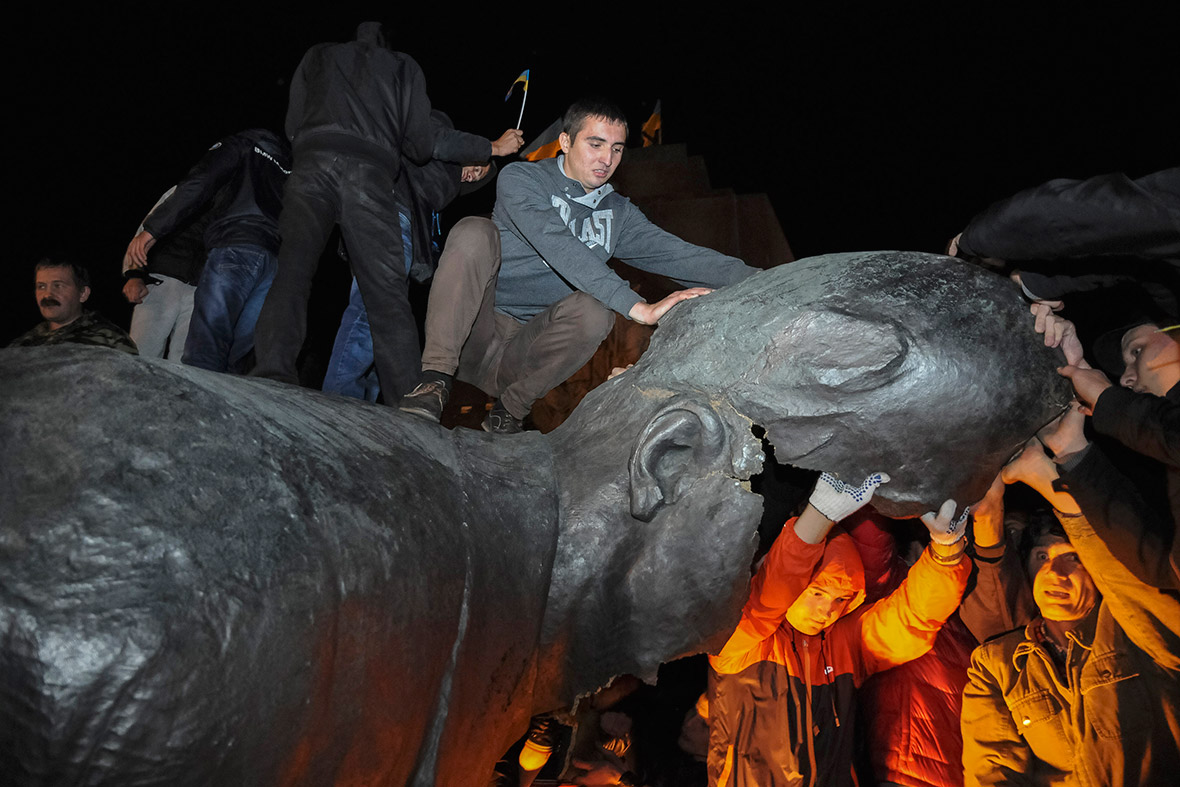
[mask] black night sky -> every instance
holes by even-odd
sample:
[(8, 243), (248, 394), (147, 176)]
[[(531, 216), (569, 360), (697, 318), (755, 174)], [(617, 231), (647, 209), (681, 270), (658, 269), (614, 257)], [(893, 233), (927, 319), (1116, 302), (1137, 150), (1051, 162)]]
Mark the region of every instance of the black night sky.
[[(516, 121), (520, 97), (502, 101), (510, 82), (526, 67), (533, 73), (523, 124), (527, 140), (545, 128), (578, 95), (591, 92), (614, 96), (632, 118), (633, 138), (657, 99), (662, 101), (665, 142), (681, 142), (705, 158), (714, 186), (768, 194), (796, 256), (846, 250), (896, 248), (939, 250), (972, 214), (996, 199), (1053, 177), (1083, 177), (1119, 169), (1135, 176), (1178, 163), (1174, 109), (1180, 86), (1174, 30), (1159, 13), (1128, 4), (1097, 13), (1064, 3), (1027, 3), (1016, 12), (997, 4), (932, 4), (920, 13), (912, 5), (780, 4), (774, 13), (736, 3), (712, 4), (710, 14), (693, 13), (676, 3), (659, 24), (652, 6), (584, 5), (543, 12), (540, 5), (419, 4), (424, 10), (410, 14), (394, 4), (331, 3), (296, 11), (293, 4), (216, 3), (109, 4), (79, 13), (46, 6), (9, 19), (7, 127), (9, 271), (0, 345), (40, 320), (32, 298), (32, 262), (47, 251), (65, 252), (90, 265), (95, 281), (94, 305), (125, 326), (131, 314), (118, 289), (121, 254), (143, 214), (221, 135), (261, 125), (281, 131), (289, 77), (306, 48), (320, 41), (350, 39), (358, 21), (380, 19), (400, 29), (397, 46), (422, 64), (433, 104), (449, 113), (461, 129), (494, 137)], [(473, 197), (452, 207), (451, 213), (490, 209)]]

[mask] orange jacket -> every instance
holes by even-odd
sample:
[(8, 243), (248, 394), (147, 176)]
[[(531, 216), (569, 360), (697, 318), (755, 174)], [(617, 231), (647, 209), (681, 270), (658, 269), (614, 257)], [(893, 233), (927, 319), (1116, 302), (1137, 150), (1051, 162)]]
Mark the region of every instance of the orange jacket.
[[(972, 567), (968, 558), (953, 566), (939, 565), (925, 551), (898, 588), (879, 602), (855, 607), (864, 598), (864, 573), (855, 546), (845, 534), (834, 535), (825, 544), (809, 545), (796, 536), (793, 519), (787, 522), (754, 579), (739, 625), (719, 654), (710, 657), (710, 746), (708, 767), (711, 786), (770, 787), (805, 784), (841, 785), (854, 783), (852, 772), (857, 687), (871, 674), (917, 658), (928, 651), (943, 623), (956, 609)], [(785, 620), (786, 611), (814, 577), (824, 585), (859, 591), (847, 614), (819, 635), (809, 637), (795, 630)]]
[[(959, 618), (963, 607), (950, 617), (940, 630), (930, 651), (917, 659), (871, 676), (859, 689), (862, 747), (867, 754), (874, 783), (886, 782), (901, 785), (938, 785), (942, 787), (961, 787), (964, 783), (962, 759), (962, 738), (959, 729), (962, 690), (967, 681), (967, 669), (977, 640)], [(900, 555), (894, 533), (899, 524), (865, 508), (864, 513), (843, 523), (856, 543), (864, 562), (869, 601), (884, 597), (897, 588), (910, 569)]]

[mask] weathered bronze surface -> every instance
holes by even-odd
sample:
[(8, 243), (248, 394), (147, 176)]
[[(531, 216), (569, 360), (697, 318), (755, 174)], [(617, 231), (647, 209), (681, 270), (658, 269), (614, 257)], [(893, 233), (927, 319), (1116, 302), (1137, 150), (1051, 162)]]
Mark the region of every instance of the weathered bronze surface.
[(1014, 284), (962, 263), (929, 255), (890, 252), (828, 256), (786, 265), (673, 310), (637, 367), (594, 390), (559, 430), (498, 439), (470, 430), (448, 431), (392, 410), (261, 380), (225, 376), (95, 348), (61, 347), (0, 350), (0, 773), (15, 784), (313, 785), (343, 783), (459, 785), (479, 782), (535, 712), (564, 705), (622, 672), (650, 677), (661, 661), (721, 646), (741, 611), (762, 500), (739, 483), (759, 471), (763, 457), (752, 427), (763, 426), (780, 459), (856, 481), (878, 469), (894, 476), (876, 498), (885, 514), (906, 515), (933, 509), (948, 495), (966, 503), (981, 496), (1004, 459), (1066, 404), (1070, 388), (1054, 371), (1060, 355), (1042, 347)]

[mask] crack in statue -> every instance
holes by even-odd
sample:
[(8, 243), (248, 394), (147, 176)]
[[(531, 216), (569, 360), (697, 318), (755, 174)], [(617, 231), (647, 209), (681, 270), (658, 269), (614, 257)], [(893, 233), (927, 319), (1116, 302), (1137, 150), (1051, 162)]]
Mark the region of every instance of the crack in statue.
[(470, 430), (449, 431), (390, 410), (265, 381), (225, 376), (94, 348), (28, 348), (0, 351), (0, 770), (16, 784), (208, 785), (465, 784), (482, 779), (536, 712), (563, 706), (622, 672), (651, 677), (660, 662), (722, 645), (744, 600), (762, 500), (739, 483), (759, 471), (763, 454), (751, 427), (763, 427), (780, 460), (857, 481), (873, 470), (893, 476), (873, 500), (883, 513), (908, 516), (937, 508), (944, 498), (976, 501), (1005, 460), (1071, 397), (1013, 284), (963, 263), (927, 254), (882, 252), (836, 255), (796, 262), (678, 307), (665, 319), (639, 365), (592, 391), (559, 430), (498, 439)]

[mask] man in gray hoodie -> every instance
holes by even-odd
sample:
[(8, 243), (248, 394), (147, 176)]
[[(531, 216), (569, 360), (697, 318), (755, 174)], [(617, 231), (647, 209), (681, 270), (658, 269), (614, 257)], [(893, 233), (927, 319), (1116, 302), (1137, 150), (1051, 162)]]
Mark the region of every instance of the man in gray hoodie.
[[(566, 111), (560, 142), (563, 153), (555, 159), (507, 165), (499, 177), (493, 220), (469, 217), (456, 224), (447, 240), (430, 293), (420, 384), (402, 400), (401, 409), (438, 422), (456, 376), (498, 398), (482, 427), (492, 433), (518, 433), (534, 402), (586, 363), (614, 325), (614, 311), (642, 324), (654, 325), (677, 303), (743, 279), (756, 271), (739, 260), (686, 242), (658, 228), (608, 183), (621, 158), (629, 129), (622, 112), (609, 102), (580, 100)], [(641, 269), (669, 277), (687, 287), (655, 303), (647, 303), (606, 264), (613, 257)]]

